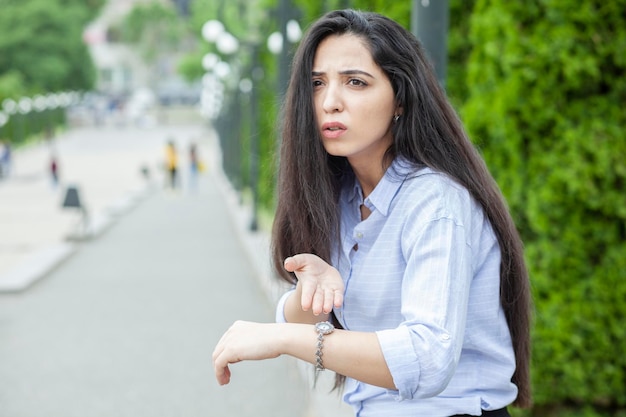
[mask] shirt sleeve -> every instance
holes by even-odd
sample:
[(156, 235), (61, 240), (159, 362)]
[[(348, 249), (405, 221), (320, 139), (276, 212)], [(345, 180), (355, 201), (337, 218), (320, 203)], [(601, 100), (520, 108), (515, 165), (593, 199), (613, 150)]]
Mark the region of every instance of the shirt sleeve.
[(288, 298), (295, 290), (295, 288), (288, 291), (284, 294), (282, 295), (277, 304), (276, 310), (276, 314), (275, 319), (276, 323), (287, 323), (287, 321), (284, 314), (284, 310), (285, 304)]
[(397, 390), (389, 392), (399, 400), (432, 397), (443, 391), (454, 374), (460, 355), (467, 316), (469, 289), (472, 277), (471, 249), (467, 242), (467, 231), (462, 222), (446, 213), (440, 217), (431, 219), (424, 223), (419, 223), (419, 215), (407, 222), (407, 226), (402, 236), (402, 250), (407, 263), (402, 286), (402, 314), (404, 321), (396, 328), (376, 332), (379, 342)]

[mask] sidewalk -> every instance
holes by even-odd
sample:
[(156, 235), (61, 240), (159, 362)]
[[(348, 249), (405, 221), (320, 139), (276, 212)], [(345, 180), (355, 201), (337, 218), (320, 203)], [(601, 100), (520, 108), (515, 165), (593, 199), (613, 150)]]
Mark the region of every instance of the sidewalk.
[[(166, 139), (174, 136), (181, 144), (181, 159), (186, 165), (186, 142), (191, 139), (199, 139), (203, 133), (200, 126), (169, 126), (150, 129), (127, 127), (104, 126), (96, 128), (86, 127), (73, 129), (60, 135), (51, 142), (29, 145), (14, 152), (11, 175), (0, 182), (0, 292), (21, 291), (26, 289), (76, 250), (76, 241), (96, 237), (124, 213), (162, 183), (161, 167)], [(82, 216), (78, 209), (61, 208), (67, 186), (78, 187), (80, 200), (88, 212), (87, 229), (83, 229)], [(52, 153), (58, 156), (61, 184), (55, 188), (48, 171)], [(146, 180), (141, 171), (144, 166), (150, 170), (151, 178)]]
[[(79, 251), (84, 239), (92, 240), (97, 238), (124, 215), (144, 200), (160, 192), (164, 180), (160, 167), (163, 161), (164, 145), (169, 137), (174, 137), (178, 141), (182, 171), (186, 172), (186, 145), (190, 139), (198, 142), (201, 157), (206, 161), (235, 227), (239, 244), (246, 252), (272, 306), (283, 290), (271, 276), (269, 258), (269, 239), (266, 233), (251, 233), (248, 229), (250, 212), (239, 204), (239, 198), (229, 186), (218, 167), (219, 153), (213, 132), (199, 125), (163, 126), (151, 129), (105, 127), (98, 129), (88, 127), (72, 130), (56, 138), (54, 150), (59, 154), (62, 181), (67, 185), (78, 185), (82, 199), (88, 207), (91, 221), (87, 235), (78, 231), (79, 213), (60, 208), (65, 188), (53, 189), (45, 168), (52, 148), (44, 143), (15, 151), (12, 177), (0, 183), (0, 292), (19, 294), (26, 291), (35, 283), (53, 273), (62, 262)], [(316, 390), (311, 390), (309, 417), (345, 417), (353, 415), (347, 406), (342, 405), (336, 394), (326, 394), (331, 385), (332, 373), (323, 374)], [(310, 367), (298, 361), (300, 374), (307, 385), (311, 379)], [(140, 171), (146, 166), (151, 174), (150, 179), (144, 178)]]

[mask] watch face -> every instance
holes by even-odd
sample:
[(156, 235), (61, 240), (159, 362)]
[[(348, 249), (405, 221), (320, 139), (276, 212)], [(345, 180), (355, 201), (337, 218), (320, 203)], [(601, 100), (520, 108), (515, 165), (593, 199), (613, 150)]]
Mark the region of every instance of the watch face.
[(316, 329), (324, 334), (327, 334), (333, 331), (334, 329), (334, 327), (328, 322), (321, 322), (316, 324)]

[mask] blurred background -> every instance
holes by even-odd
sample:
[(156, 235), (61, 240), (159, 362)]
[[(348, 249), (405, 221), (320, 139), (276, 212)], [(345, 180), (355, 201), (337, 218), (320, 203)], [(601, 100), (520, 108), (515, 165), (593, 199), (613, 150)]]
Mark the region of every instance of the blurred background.
[[(0, 274), (10, 274), (0, 304), (16, 303), (30, 291), (14, 274), (33, 253), (57, 243), (53, 252), (63, 260), (74, 250), (65, 243), (97, 236), (110, 219), (151, 195), (179, 189), (180, 194), (192, 194), (199, 174), (221, 177), (236, 205), (247, 214), (239, 220), (246, 232), (256, 236), (268, 234), (273, 216), (281, 98), (286, 88), (292, 54), (308, 24), (328, 10), (348, 7), (376, 11), (393, 18), (415, 33), (427, 48), (441, 82), (506, 197), (525, 244), (534, 297), (533, 360), (532, 373), (535, 403), (531, 410), (514, 410), (516, 416), (626, 416), (626, 189), (626, 0), (541, 0), (519, 1), (483, 0), (319, 0), (0, 0)], [(0, 316), (0, 334), (8, 342), (12, 337), (7, 314)], [(69, 201), (71, 189), (82, 202)], [(178, 178), (172, 178), (172, 164), (178, 167)], [(78, 226), (76, 214), (66, 208), (79, 208)]]

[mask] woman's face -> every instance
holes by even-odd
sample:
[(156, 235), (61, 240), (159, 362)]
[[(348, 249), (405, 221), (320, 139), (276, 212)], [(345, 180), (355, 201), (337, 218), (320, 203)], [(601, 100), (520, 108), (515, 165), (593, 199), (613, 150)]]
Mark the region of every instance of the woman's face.
[(355, 35), (330, 35), (319, 44), (314, 60), (312, 77), (316, 118), (325, 149), (330, 155), (347, 157), (352, 166), (368, 167), (375, 163), (378, 168), (386, 151), (391, 145), (393, 140), (391, 129), (394, 114), (400, 113), (395, 102), (393, 89), (387, 76), (374, 61), (363, 40)]

